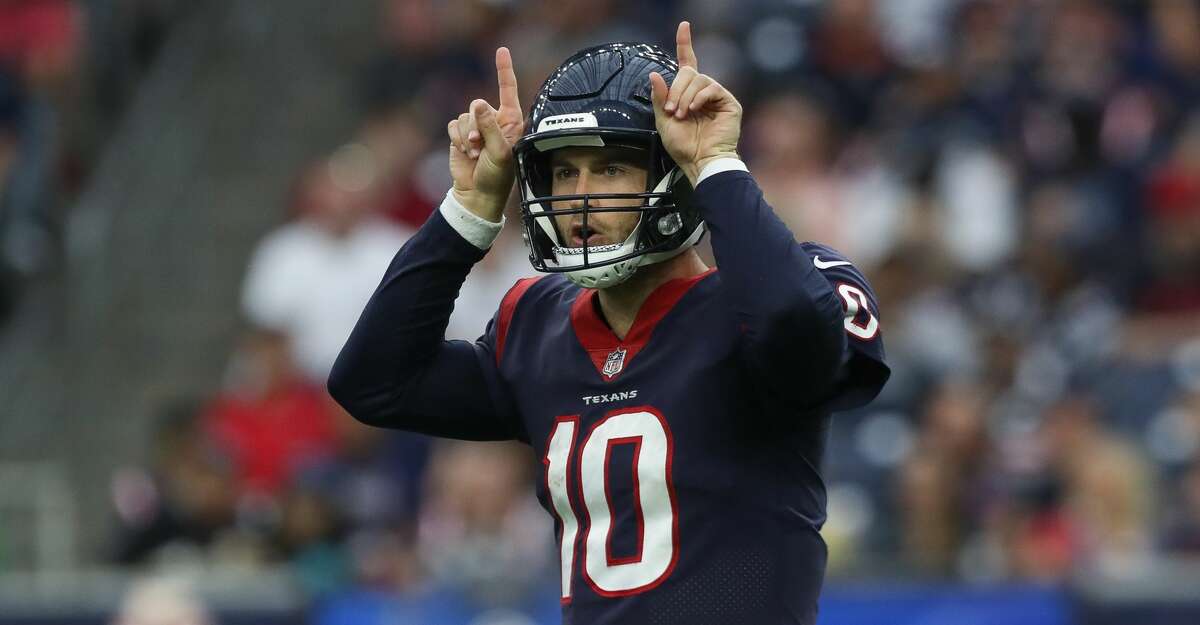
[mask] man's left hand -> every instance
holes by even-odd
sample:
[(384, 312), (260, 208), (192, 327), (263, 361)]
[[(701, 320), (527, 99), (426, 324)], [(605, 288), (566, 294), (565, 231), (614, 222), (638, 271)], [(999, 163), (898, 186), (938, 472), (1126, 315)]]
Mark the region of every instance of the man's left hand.
[(740, 134), (742, 107), (729, 91), (712, 78), (698, 72), (698, 66), (692, 43), (690, 24), (685, 21), (679, 24), (676, 38), (679, 69), (671, 85), (667, 86), (664, 78), (657, 72), (650, 73), (657, 129), (666, 150), (694, 186), (701, 170), (708, 162), (725, 157), (738, 157), (736, 150)]

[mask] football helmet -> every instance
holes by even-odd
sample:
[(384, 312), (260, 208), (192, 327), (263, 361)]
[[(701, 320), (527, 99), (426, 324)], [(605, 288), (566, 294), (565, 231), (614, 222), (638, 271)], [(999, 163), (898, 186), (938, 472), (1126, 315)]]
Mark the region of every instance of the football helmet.
[[(675, 59), (657, 45), (633, 43), (611, 43), (582, 50), (566, 60), (543, 84), (530, 111), (526, 134), (514, 145), (522, 219), (532, 265), (539, 272), (564, 273), (574, 283), (585, 288), (604, 288), (625, 282), (641, 266), (668, 260), (696, 244), (704, 234), (704, 222), (690, 200), (693, 187), (664, 149), (656, 129), (649, 73), (657, 70), (670, 85), (679, 67)], [(550, 154), (559, 148), (580, 146), (633, 148), (644, 159), (648, 182), (643, 192), (553, 195)], [(580, 215), (585, 233), (590, 215), (602, 212), (638, 212), (639, 219), (626, 241), (601, 245), (572, 247), (566, 234), (559, 231), (555, 216)], [(630, 206), (608, 207), (594, 206), (595, 200), (624, 199)]]

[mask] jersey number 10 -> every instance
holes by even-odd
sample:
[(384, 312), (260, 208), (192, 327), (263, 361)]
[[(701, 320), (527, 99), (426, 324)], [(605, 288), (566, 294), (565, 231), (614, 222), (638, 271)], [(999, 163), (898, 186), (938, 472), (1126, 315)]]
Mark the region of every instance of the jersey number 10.
[[(581, 544), (582, 575), (591, 588), (600, 596), (615, 597), (639, 593), (655, 587), (669, 576), (678, 558), (678, 517), (671, 479), (673, 440), (665, 419), (652, 407), (622, 409), (608, 413), (583, 438), (577, 457), (573, 457), (579, 428), (579, 416), (559, 417), (551, 434), (543, 462), (549, 499), (562, 528), (560, 543), (562, 598), (564, 603), (570, 601), (577, 542)], [(632, 556), (612, 557), (611, 547), (615, 516), (609, 494), (609, 467), (612, 449), (620, 445), (633, 445), (633, 498), (638, 536), (637, 550)], [(577, 540), (581, 525), (570, 496), (572, 486), (578, 489), (577, 501), (582, 504), (582, 513), (589, 521), (581, 539)]]

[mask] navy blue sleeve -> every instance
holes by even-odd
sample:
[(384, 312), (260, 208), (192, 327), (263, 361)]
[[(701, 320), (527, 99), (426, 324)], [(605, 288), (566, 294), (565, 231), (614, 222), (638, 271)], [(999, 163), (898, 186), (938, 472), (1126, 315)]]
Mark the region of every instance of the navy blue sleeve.
[(493, 440), (526, 439), (509, 395), (495, 365), (496, 323), (494, 319), (477, 342), (443, 340), (455, 299), (469, 270), (485, 253), (462, 238), (435, 209), (433, 215), (396, 255), (339, 355), (328, 380), (329, 393), (355, 418), (370, 425), (408, 430), (436, 436), (470, 440)]
[(820, 400), (820, 408), (829, 411), (847, 410), (865, 405), (876, 397), (890, 376), (890, 369), (887, 365), (876, 296), (863, 274), (844, 256), (832, 248), (816, 243), (806, 242), (801, 246), (810, 256), (813, 264), (831, 285), (843, 308), (842, 326), (847, 335), (847, 349), (844, 353), (842, 366), (836, 382)]
[[(882, 369), (861, 368), (858, 358), (860, 347), (847, 329), (845, 296), (839, 295), (835, 281), (815, 266), (812, 256), (766, 203), (755, 180), (748, 172), (732, 171), (715, 174), (700, 183), (693, 194), (711, 231), (713, 252), (719, 268), (724, 293), (742, 331), (745, 363), (776, 397), (799, 409), (843, 410), (872, 399), (887, 378), (880, 339), (877, 363)], [(862, 288), (866, 281), (859, 278), (853, 288)], [(872, 294), (868, 307), (875, 312)], [(860, 378), (864, 374), (875, 377), (869, 380)], [(864, 391), (863, 386), (874, 386), (872, 391)]]

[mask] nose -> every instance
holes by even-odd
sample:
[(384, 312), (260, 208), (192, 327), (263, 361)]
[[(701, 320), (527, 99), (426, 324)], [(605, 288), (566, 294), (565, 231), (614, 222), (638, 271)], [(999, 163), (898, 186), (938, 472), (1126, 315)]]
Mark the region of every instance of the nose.
[[(579, 172), (573, 192), (573, 194), (580, 195), (588, 193), (588, 183), (589, 173), (585, 169)], [(583, 208), (583, 199), (579, 198), (570, 201), (569, 204), (570, 208)]]

